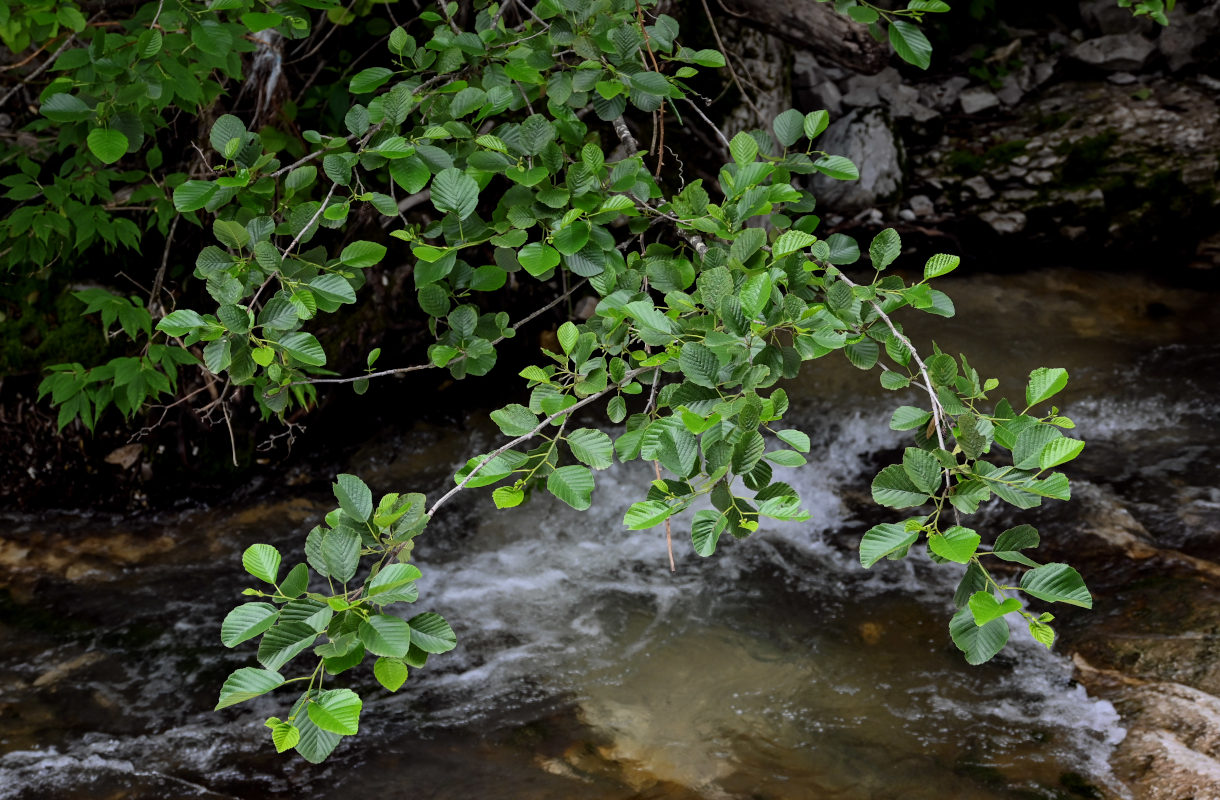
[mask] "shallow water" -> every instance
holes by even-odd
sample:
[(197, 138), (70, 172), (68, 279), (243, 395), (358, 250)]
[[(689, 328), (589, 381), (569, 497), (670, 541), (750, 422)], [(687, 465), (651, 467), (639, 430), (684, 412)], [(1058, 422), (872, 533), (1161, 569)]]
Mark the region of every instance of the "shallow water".
[[(151, 519), (9, 518), (0, 548), (0, 568), (8, 584), (0, 616), (0, 798), (318, 797), (380, 791), (439, 798), (958, 798), (1054, 798), (1121, 794), (1106, 759), (1124, 733), (1114, 709), (1071, 682), (1071, 663), (1016, 631), (1010, 650), (983, 668), (967, 667), (949, 640), (946, 627), (959, 566), (932, 567), (921, 556), (861, 571), (853, 549), (861, 531), (881, 518), (867, 499), (867, 480), (902, 441), (885, 427), (891, 407), (918, 399), (877, 389), (876, 378), (839, 364), (789, 389), (795, 423), (814, 438), (810, 464), (785, 478), (800, 490), (814, 519), (773, 528), (699, 560), (675, 524), (678, 573), (669, 573), (663, 532), (622, 532), (621, 513), (652, 477), (639, 463), (598, 473), (594, 509), (584, 515), (541, 497), (513, 511), (495, 512), (484, 490), (470, 491), (431, 525), (415, 552), (423, 573), (420, 606), (444, 614), (459, 632), (459, 649), (429, 662), (395, 697), (377, 689), (366, 666), (351, 679), (367, 700), (360, 732), (321, 767), (273, 754), (262, 720), (290, 703), (272, 695), (216, 714), (209, 710), (227, 673), (253, 663), (253, 645), (226, 651), (218, 642), (219, 619), (241, 599), (240, 551), (262, 540), (298, 556), (304, 533), (332, 503), (326, 498), (291, 494), (244, 511), (199, 508)], [(1218, 526), (1216, 435), (1198, 398), (1220, 387), (1220, 353), (1199, 336), (1206, 297), (1109, 276), (1059, 272), (951, 282), (961, 315), (937, 334), (939, 343), (1020, 395), (1025, 373), (1038, 364), (1069, 367), (1074, 381), (1062, 404), (1089, 443), (1073, 478), (1112, 490), (1171, 545), (1204, 554)], [(459, 457), (495, 442), (494, 430), (477, 420), (461, 433), (422, 428), (381, 432), (350, 464), (378, 491), (441, 490)], [(1147, 304), (1159, 302), (1174, 313), (1150, 318)]]

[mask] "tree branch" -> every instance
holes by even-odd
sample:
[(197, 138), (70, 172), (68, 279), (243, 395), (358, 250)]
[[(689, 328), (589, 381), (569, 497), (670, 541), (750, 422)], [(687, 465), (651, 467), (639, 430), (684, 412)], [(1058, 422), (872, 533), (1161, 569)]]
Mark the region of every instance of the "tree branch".
[(621, 381), (545, 418), (531, 431), (510, 441), (483, 458), (462, 481), (436, 501), (427, 513), (428, 518), (432, 517), (438, 509), (452, 497), (467, 486), (472, 479), (491, 461), (513, 447), (533, 438), (547, 426), (560, 417), (570, 414), (598, 400), (610, 392), (615, 391), (638, 375), (648, 370), (648, 368), (637, 368), (626, 373)]

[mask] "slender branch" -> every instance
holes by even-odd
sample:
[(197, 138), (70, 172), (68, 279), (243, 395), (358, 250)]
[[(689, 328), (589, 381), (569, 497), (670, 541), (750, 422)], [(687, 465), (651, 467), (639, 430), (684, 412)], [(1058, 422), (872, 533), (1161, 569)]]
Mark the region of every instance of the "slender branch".
[(0, 97), (0, 107), (4, 107), (8, 101), (14, 94), (31, 81), (35, 79), (50, 67), (56, 60), (76, 39), (76, 33), (66, 39), (47, 59), (44, 63), (28, 75), (24, 77), (15, 85), (2, 97)]
[(730, 146), (729, 141), (725, 135), (703, 112), (698, 105), (688, 98), (683, 98), (694, 110), (699, 117), (711, 128), (728, 153)]
[[(930, 399), (938, 442), (942, 450), (947, 449), (942, 428), (947, 428), (946, 414), (940, 401), (934, 390), (928, 371), (910, 339), (898, 330), (891, 319), (881, 308), (875, 300), (869, 300), (870, 304), (889, 328), (891, 332), (911, 353), (913, 358), (916, 362), (924, 382), (924, 387)], [(854, 289), (857, 285), (840, 272), (839, 279)], [(948, 478), (946, 469), (946, 482)]]
[(558, 418), (572, 413), (598, 400), (610, 392), (615, 390), (649, 368), (637, 368), (626, 373), (620, 382), (588, 397), (543, 419), (538, 425), (529, 432), (510, 441), (483, 458), (462, 481), (436, 501), (426, 514), (430, 519), (437, 510), (456, 494), (467, 486), (472, 479), (488, 464), (497, 457), (515, 446), (531, 439)]
[(151, 312), (154, 304), (160, 306), (159, 296), (166, 271), (171, 247), (176, 228), (181, 215), (176, 214), (167, 233), (166, 241), (160, 266), (156, 274), (150, 294), (149, 303), (149, 308)]
[(733, 67), (728, 51), (721, 38), (712, 14), (706, 0), (700, 0), (715, 40), (725, 60), (725, 64), (732, 80), (739, 90), (743, 100), (755, 113), (759, 123), (764, 124), (763, 114), (747, 92)]
[(628, 128), (622, 116), (619, 116), (612, 120), (612, 124), (616, 133), (620, 140), (632, 154), (638, 153), (640, 149), (638, 143)]
[[(435, 368), (435, 364), (429, 362), (406, 367), (388, 369), (359, 376), (340, 378), (323, 378), (311, 379), (290, 383), (289, 386), (304, 384), (346, 384), (369, 379)], [(553, 308), (584, 286), (589, 281), (583, 280), (555, 298), (549, 303), (533, 312), (510, 327), (514, 332), (540, 315)], [(443, 365), (448, 366), (464, 360), (468, 357), (464, 354)], [(503, 341), (507, 336), (501, 336), (490, 343), (493, 347)]]

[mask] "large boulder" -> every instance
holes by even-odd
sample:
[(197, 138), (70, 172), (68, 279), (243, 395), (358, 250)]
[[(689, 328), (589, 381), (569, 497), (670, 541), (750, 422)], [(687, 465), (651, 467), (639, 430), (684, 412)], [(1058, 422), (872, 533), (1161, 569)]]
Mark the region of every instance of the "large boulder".
[(1143, 67), (1149, 57), (1156, 49), (1156, 45), (1151, 41), (1136, 34), (1114, 34), (1084, 41), (1074, 47), (1071, 51), (1071, 56), (1078, 61), (1097, 68), (1114, 72), (1129, 72), (1136, 71)]
[(893, 131), (891, 118), (886, 110), (876, 107), (854, 110), (831, 125), (819, 140), (819, 145), (829, 153), (846, 156), (856, 164), (860, 172), (859, 181), (841, 181), (819, 176), (813, 180), (813, 189), (821, 206), (835, 213), (849, 215), (870, 208), (891, 205), (900, 196), (903, 185), (903, 153)]

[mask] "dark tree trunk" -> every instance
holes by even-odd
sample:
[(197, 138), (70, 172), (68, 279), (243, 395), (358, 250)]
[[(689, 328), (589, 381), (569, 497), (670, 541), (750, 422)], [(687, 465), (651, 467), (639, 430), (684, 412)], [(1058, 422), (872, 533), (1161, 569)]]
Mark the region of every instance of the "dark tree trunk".
[(889, 54), (887, 46), (874, 40), (865, 27), (834, 11), (829, 3), (821, 3), (814, 0), (721, 0), (720, 5), (727, 13), (740, 21), (793, 44), (811, 53), (820, 60), (828, 60), (860, 74), (877, 74), (887, 65)]

